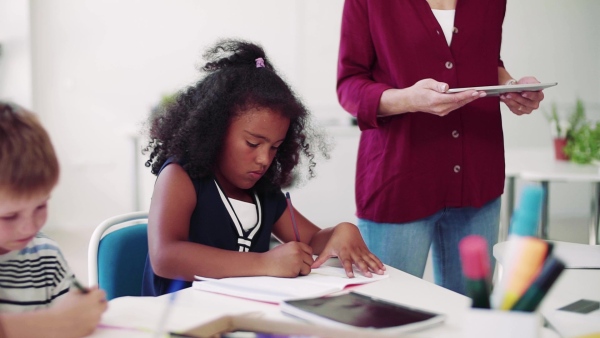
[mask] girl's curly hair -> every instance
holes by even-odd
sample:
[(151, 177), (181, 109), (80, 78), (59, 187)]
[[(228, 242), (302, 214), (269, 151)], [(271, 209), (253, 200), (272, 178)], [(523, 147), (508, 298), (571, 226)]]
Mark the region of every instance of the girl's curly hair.
[[(290, 124), (284, 141), (279, 147), (276, 155), (271, 165), (255, 187), (262, 190), (269, 190), (290, 185), (294, 178), (293, 171), (303, 155), (308, 159), (308, 177), (314, 177), (315, 155), (309, 145), (309, 139), (318, 141), (318, 150), (327, 158), (327, 151), (323, 141), (312, 132), (309, 123), (309, 112), (275, 70), (261, 47), (255, 44), (238, 40), (221, 40), (213, 47), (208, 49), (203, 56), (207, 62), (201, 70), (207, 74), (194, 85), (176, 94), (175, 99), (164, 107), (164, 112), (152, 117), (150, 123), (150, 142), (144, 151), (151, 151), (146, 166), (151, 168), (152, 173), (157, 175), (167, 159), (171, 158), (180, 163), (192, 179), (202, 178), (213, 174), (222, 146), (226, 131), (233, 117), (242, 114), (250, 108), (260, 107), (269, 108), (289, 118)], [(257, 58), (264, 58), (264, 67), (257, 67)]]

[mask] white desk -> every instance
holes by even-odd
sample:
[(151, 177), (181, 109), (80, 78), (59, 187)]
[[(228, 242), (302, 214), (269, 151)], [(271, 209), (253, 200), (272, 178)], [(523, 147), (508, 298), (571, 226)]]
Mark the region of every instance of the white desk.
[[(447, 318), (444, 325), (407, 335), (411, 337), (460, 337), (462, 317), (470, 304), (471, 299), (390, 267), (386, 267), (390, 277), (377, 282), (356, 287), (355, 291), (369, 295), (428, 310), (446, 314)], [(265, 314), (265, 318), (290, 322), (298, 321), (281, 313), (277, 305), (247, 300), (195, 290), (190, 288), (179, 291), (166, 327), (170, 331), (189, 329), (200, 324), (227, 314), (238, 314), (259, 311)], [(108, 325), (155, 329), (167, 299), (163, 296), (155, 298), (147, 297), (126, 297), (114, 299), (109, 302), (109, 308), (102, 320), (102, 325)], [(100, 328), (90, 337), (149, 337), (149, 333), (105, 328)]]
[[(514, 210), (515, 179), (519, 178), (524, 180), (540, 182), (545, 191), (540, 226), (540, 238), (548, 239), (548, 224), (549, 182), (591, 182), (594, 186), (594, 192), (591, 203), (591, 217), (589, 225), (589, 244), (600, 244), (599, 234), (600, 218), (600, 168), (595, 165), (582, 165), (567, 161), (561, 161), (555, 160), (553, 150), (549, 148), (525, 148), (521, 149), (506, 150), (505, 159), (505, 170), (507, 181), (507, 204), (508, 222)], [(504, 240), (509, 227), (505, 225), (505, 229), (499, 239)]]
[[(433, 328), (404, 335), (408, 337), (463, 337), (462, 322), (470, 304), (470, 299), (426, 281), (392, 268), (388, 267), (389, 278), (377, 282), (356, 287), (355, 291), (388, 300), (428, 310), (446, 314), (447, 318), (444, 324)], [(258, 311), (264, 314), (263, 318), (298, 324), (298, 321), (280, 313), (277, 305), (252, 301), (194, 290), (189, 288), (178, 292), (177, 298), (170, 312), (166, 327), (170, 331), (183, 331), (227, 314), (238, 314)], [(150, 330), (155, 329), (167, 301), (166, 296), (156, 298), (148, 297), (124, 297), (109, 301), (109, 309), (103, 316), (102, 325), (108, 325), (144, 328), (147, 332), (110, 328), (98, 328), (91, 337), (97, 338), (106, 337), (152, 337)], [(542, 333), (543, 338), (558, 337), (553, 332), (543, 328)]]

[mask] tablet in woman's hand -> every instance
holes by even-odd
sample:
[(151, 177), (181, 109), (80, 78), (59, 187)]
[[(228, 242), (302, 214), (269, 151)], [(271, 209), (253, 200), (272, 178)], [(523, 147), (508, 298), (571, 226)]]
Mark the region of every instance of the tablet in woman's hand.
[(557, 82), (551, 83), (545, 83), (523, 84), (508, 85), (486, 86), (476, 87), (454, 88), (448, 90), (447, 93), (456, 93), (471, 90), (483, 91), (486, 92), (487, 96), (495, 96), (499, 95), (503, 93), (520, 92), (527, 91), (539, 91), (549, 87), (556, 86)]

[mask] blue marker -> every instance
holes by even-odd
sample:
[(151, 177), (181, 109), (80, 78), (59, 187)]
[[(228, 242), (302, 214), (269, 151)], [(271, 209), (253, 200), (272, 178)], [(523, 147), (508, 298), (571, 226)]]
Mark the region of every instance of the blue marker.
[(155, 333), (155, 338), (163, 337), (165, 333), (164, 329), (172, 306), (175, 301), (176, 295), (178, 290), (182, 289), (183, 285), (184, 285), (184, 281), (180, 279), (177, 279), (172, 281), (167, 292), (168, 301), (164, 309), (160, 319), (159, 324)]
[(493, 308), (499, 308), (505, 296), (506, 290), (514, 267), (520, 259), (519, 255), (524, 245), (524, 239), (531, 237), (536, 237), (542, 206), (544, 191), (540, 186), (529, 185), (523, 188), (518, 208), (514, 213), (511, 221), (510, 232), (506, 244), (502, 267), (503, 267), (503, 274), (501, 279), (494, 289), (491, 296), (491, 304)]

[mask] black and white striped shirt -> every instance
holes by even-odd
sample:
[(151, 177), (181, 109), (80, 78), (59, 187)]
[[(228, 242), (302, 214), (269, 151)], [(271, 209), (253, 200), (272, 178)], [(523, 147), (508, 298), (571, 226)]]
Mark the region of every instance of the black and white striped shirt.
[(47, 307), (57, 298), (69, 291), (71, 272), (56, 242), (48, 238), (43, 233), (38, 233), (34, 239), (23, 249), (19, 251), (13, 251), (0, 256), (0, 312), (24, 312)]

